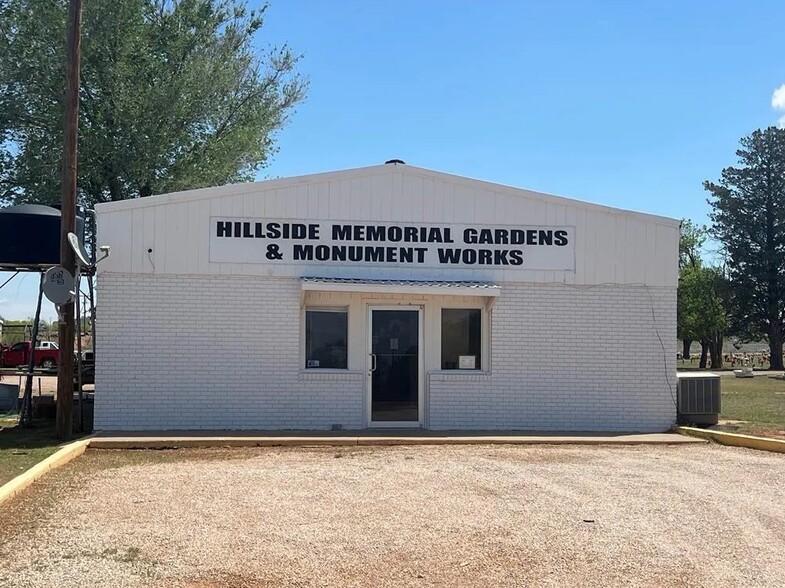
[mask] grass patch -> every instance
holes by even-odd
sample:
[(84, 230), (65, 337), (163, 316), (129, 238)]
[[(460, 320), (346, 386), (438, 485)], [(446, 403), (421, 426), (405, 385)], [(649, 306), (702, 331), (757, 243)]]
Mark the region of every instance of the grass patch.
[(54, 421), (36, 421), (33, 428), (22, 428), (17, 426), (17, 416), (13, 413), (7, 414), (0, 413), (0, 485), (7, 482), (55, 452), (58, 448), (59, 442), (55, 436)]
[(721, 382), (722, 390), (722, 409), (720, 417), (723, 420), (737, 420), (746, 422), (733, 425), (733, 430), (743, 433), (778, 433), (785, 436), (785, 377), (779, 375), (775, 376), (758, 375), (753, 378), (743, 378), (723, 377)]

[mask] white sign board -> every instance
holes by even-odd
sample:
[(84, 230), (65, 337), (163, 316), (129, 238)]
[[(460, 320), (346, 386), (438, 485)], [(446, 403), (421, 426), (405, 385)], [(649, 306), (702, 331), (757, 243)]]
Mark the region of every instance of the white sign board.
[(274, 266), (319, 265), (348, 266), (367, 265), (435, 269), (570, 270), (575, 269), (575, 228), (570, 226), (551, 226), (485, 225), (335, 221), (210, 217), (210, 262), (266, 264)]

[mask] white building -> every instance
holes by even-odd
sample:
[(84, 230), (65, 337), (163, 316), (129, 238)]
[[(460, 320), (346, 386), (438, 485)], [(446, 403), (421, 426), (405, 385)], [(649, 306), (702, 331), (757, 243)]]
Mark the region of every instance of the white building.
[(111, 257), (100, 265), (95, 428), (106, 430), (265, 429), (359, 429), (384, 426), (461, 429), (592, 431), (663, 431), (675, 422), (678, 220), (616, 209), (397, 164), (190, 191), (97, 205), (99, 244), (111, 245)]

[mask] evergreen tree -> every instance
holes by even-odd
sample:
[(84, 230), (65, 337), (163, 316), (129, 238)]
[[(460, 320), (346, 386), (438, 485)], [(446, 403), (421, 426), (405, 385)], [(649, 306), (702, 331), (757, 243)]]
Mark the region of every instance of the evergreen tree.
[(782, 355), (785, 321), (785, 130), (771, 127), (764, 130), (758, 130), (741, 140), (741, 147), (737, 152), (738, 166), (725, 168), (718, 183), (706, 181), (704, 185), (711, 195), (713, 234), (724, 246), (729, 280), (732, 322), (736, 325), (746, 325), (746, 339), (765, 336), (769, 341), (772, 369), (783, 369)]

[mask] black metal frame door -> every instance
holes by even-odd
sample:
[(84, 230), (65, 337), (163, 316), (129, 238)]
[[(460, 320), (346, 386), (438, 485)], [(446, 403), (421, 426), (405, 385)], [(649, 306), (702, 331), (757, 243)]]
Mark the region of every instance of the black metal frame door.
[(389, 422), (414, 423), (419, 422), (420, 340), (419, 309), (371, 309), (371, 423)]

